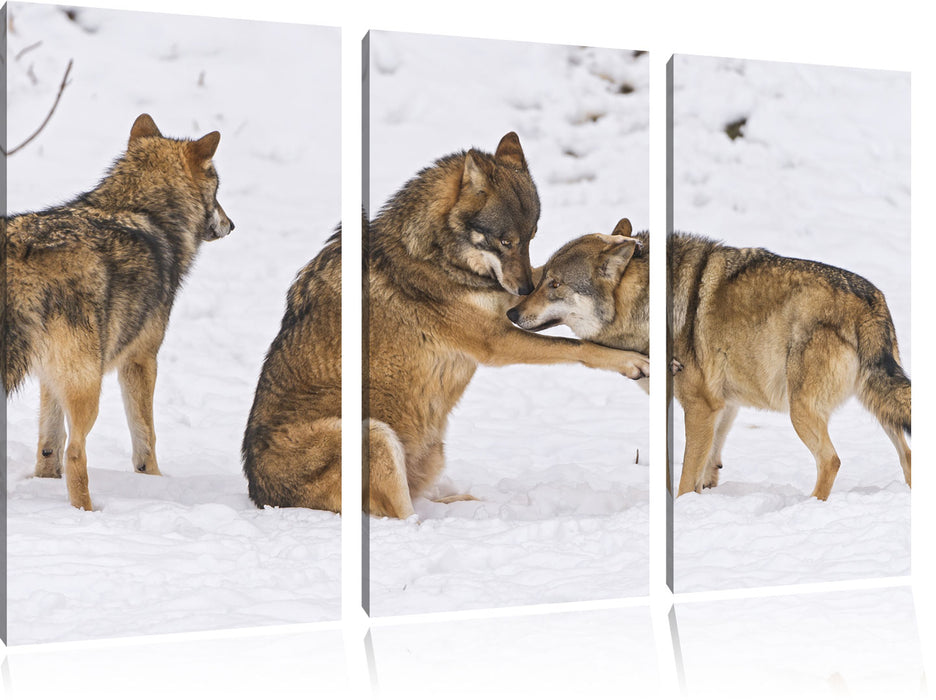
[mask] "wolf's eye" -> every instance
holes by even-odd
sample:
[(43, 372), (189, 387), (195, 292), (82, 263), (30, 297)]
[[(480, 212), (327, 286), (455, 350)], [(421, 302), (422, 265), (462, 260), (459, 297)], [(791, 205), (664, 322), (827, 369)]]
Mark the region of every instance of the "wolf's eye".
[(553, 289), (557, 289), (560, 285), (560, 281), (553, 279), (551, 279), (548, 284), (549, 287)]
[(500, 244), (505, 248), (511, 248), (512, 244), (509, 240), (504, 239), (500, 239)]

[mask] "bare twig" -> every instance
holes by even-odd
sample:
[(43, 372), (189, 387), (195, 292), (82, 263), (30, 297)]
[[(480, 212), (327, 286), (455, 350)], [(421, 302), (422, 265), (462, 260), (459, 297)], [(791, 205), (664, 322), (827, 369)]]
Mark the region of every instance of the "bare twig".
[(20, 60), (22, 57), (24, 55), (30, 51), (42, 45), (42, 41), (40, 40), (24, 48), (17, 53), (14, 60)]
[(73, 59), (70, 59), (54, 102), (51, 108), (43, 121), (37, 129), (24, 141), (14, 148), (8, 151), (0, 147), (0, 151), (5, 156), (9, 156), (14, 154), (35, 139), (45, 127), (51, 118), (59, 102), (65, 88), (68, 83), (68, 79), (73, 63)]

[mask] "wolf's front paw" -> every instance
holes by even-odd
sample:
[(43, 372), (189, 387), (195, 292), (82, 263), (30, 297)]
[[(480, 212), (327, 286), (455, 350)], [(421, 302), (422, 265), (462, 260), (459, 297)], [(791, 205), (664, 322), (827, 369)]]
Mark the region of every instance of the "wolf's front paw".
[(623, 354), (625, 355), (623, 364), (619, 372), (629, 378), (635, 380), (650, 376), (650, 367), (649, 358), (639, 353), (626, 350)]

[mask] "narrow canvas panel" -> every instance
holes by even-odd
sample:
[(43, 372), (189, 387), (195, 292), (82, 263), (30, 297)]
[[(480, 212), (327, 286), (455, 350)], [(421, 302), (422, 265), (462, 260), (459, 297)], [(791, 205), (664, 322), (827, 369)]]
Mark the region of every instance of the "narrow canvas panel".
[[(621, 348), (646, 352), (645, 324), (635, 320), (638, 338), (613, 348), (575, 340), (570, 325), (593, 336), (616, 323), (612, 291), (632, 256), (636, 267), (650, 243), (611, 235), (625, 216), (634, 235), (648, 227), (648, 57), (643, 52), (371, 31), (365, 42), (365, 216), (371, 220), (365, 238), (365, 361), (364, 374), (365, 468), (365, 607), (379, 615), (612, 598), (647, 594), (649, 570), (648, 396), (623, 371), (638, 375), (642, 356)], [(595, 243), (543, 274), (542, 266), (567, 242), (594, 232), (617, 240)], [(570, 294), (560, 303), (546, 294), (554, 290)]]
[[(910, 529), (910, 81), (908, 73), (677, 55), (670, 64), (671, 134), (671, 229), (689, 235), (668, 238), (669, 326), (676, 398), (671, 438), (674, 503), (674, 570), (676, 592), (909, 575)], [(732, 406), (740, 407), (731, 425)]]
[[(334, 513), (295, 508), (261, 509), (251, 500), (242, 467), (241, 447), (265, 355), (280, 328), (290, 286), (303, 264), (318, 253), (339, 218), (339, 33), (337, 29), (14, 3), (7, 8), (8, 214), (58, 207), (62, 225), (40, 230), (7, 225), (11, 339), (32, 346), (27, 377), (7, 401), (9, 642), (18, 644), (337, 619), (340, 611), (340, 517)], [(77, 388), (81, 368), (94, 367), (94, 341), (108, 348), (95, 362), (125, 373), (107, 372), (85, 447), (88, 493), (68, 487), (67, 471), (80, 450), (68, 446), (53, 405), (67, 400), (92, 415), (95, 392)], [(124, 416), (121, 382), (131, 406), (145, 405), (144, 366), (163, 331), (152, 411), (158, 445), (158, 477), (145, 415)], [(169, 296), (196, 238), (203, 240), (165, 321)], [(40, 377), (51, 398), (40, 437)], [(86, 247), (67, 256), (55, 252), (81, 237)], [(64, 463), (67, 478), (36, 478), (36, 466), (49, 477)], [(61, 372), (48, 353), (71, 353)], [(48, 123), (29, 144), (13, 152), (48, 116)], [(69, 417), (70, 441), (80, 432)]]

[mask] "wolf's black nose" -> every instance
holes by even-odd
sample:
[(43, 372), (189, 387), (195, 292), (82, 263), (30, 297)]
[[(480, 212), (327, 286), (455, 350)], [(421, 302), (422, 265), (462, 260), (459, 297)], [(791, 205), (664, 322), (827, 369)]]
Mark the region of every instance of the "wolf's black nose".
[(508, 310), (506, 315), (510, 321), (516, 323), (519, 318), (519, 310), (515, 307)]
[(233, 221), (230, 221), (230, 226), (229, 233), (234, 231), (235, 227), (235, 225)]
[(518, 294), (522, 296), (527, 296), (533, 291), (534, 287), (531, 283), (527, 283), (523, 285), (518, 289)]

